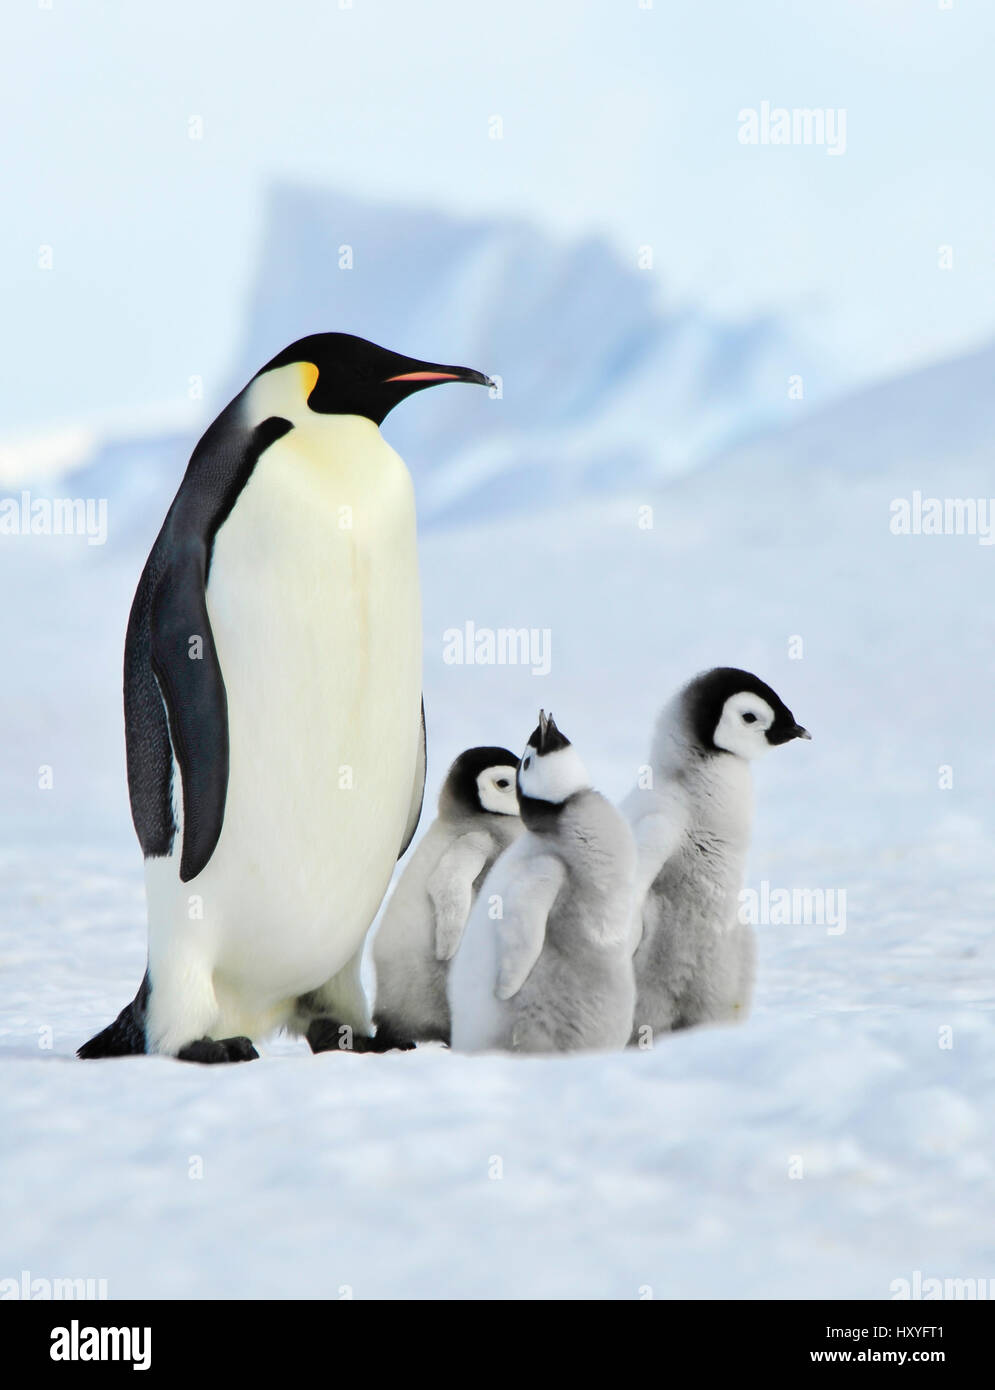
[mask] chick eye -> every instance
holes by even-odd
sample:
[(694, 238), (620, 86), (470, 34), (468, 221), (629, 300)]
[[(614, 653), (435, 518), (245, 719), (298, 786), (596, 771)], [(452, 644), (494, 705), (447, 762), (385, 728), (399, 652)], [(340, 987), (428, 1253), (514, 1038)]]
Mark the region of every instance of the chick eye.
[(531, 755), (528, 755), (523, 761), (522, 767), (526, 770), (531, 764)]
[(508, 779), (504, 778), (496, 780), (495, 784), (497, 788), (501, 789), (505, 789), (508, 787), (509, 783)]
[(758, 717), (753, 713), (747, 712), (742, 715), (743, 721), (747, 723), (752, 723), (756, 722)]

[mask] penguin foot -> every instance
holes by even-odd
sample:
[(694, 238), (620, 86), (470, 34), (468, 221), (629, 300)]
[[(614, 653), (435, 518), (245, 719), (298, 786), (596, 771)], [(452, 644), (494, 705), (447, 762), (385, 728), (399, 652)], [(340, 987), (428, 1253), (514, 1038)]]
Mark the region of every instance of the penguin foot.
[(207, 1064), (243, 1062), (257, 1059), (259, 1055), (248, 1037), (242, 1036), (219, 1040), (203, 1038), (190, 1043), (177, 1053), (178, 1060)]
[(336, 1051), (359, 1053), (375, 1052), (379, 1050), (376, 1046), (376, 1038), (355, 1034), (351, 1028), (330, 1018), (323, 1017), (314, 1019), (309, 1025), (305, 1035), (313, 1053)]
[(406, 1034), (398, 1030), (388, 1021), (375, 1018), (376, 1033), (371, 1050), (381, 1053), (393, 1050), (414, 1050), (416, 1046), (415, 1041), (406, 1036)]

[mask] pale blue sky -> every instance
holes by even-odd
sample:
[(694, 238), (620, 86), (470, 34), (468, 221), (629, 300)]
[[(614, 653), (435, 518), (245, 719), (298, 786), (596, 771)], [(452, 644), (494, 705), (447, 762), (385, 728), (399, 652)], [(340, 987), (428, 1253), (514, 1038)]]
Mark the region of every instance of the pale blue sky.
[[(233, 356), (253, 271), (266, 188), (277, 178), (466, 212), (529, 215), (560, 235), (606, 231), (626, 259), (650, 242), (664, 299), (697, 300), (726, 315), (771, 309), (797, 322), (858, 377), (876, 377), (995, 338), (995, 174), (993, 170), (995, 7), (983, 0), (844, 0), (658, 0), (647, 10), (635, 0), (507, 0), (486, 8), (457, 0), (295, 0), (174, 0), (169, 6), (53, 0), (5, 7), (0, 65), (3, 213), (0, 230), (4, 293), (0, 436), (182, 399), (191, 372), (215, 387)], [(767, 101), (784, 106), (847, 108), (847, 152), (840, 158), (816, 148), (746, 148), (737, 141), (738, 111)], [(954, 270), (936, 268), (940, 243), (954, 246)], [(41, 244), (53, 246), (53, 270), (35, 268)], [(204, 139), (188, 139), (188, 117), (203, 118)], [(504, 139), (487, 138), (492, 115), (503, 117)]]

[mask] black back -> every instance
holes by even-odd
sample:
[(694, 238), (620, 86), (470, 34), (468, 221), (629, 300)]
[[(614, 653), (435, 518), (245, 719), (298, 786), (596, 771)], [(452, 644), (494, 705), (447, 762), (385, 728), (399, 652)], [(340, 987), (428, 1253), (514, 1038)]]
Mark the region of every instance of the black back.
[(113, 1023), (108, 1026), (77, 1049), (77, 1056), (84, 1060), (146, 1053), (147, 1048), (146, 1035), (147, 1008), (151, 987), (149, 974), (147, 970), (134, 1000), (123, 1008)]

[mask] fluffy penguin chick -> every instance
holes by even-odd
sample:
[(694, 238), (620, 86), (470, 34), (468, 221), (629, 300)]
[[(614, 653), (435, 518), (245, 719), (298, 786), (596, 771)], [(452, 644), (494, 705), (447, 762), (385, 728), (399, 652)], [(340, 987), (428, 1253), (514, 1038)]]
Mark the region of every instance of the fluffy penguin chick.
[(755, 675), (733, 668), (715, 668), (696, 677), (662, 710), (657, 723), (651, 759), (653, 786), (635, 788), (621, 805), (634, 833), (638, 856), (633, 940), (637, 998), (631, 1042), (646, 1046), (655, 1034), (700, 1023), (731, 1020), (745, 1015), (753, 992), (754, 944), (752, 929), (739, 921), (738, 905), (752, 818), (752, 783), (749, 763), (773, 747), (797, 738), (810, 738), (775, 692)]
[(451, 971), (449, 985), (453, 1048), (466, 1051), (493, 1049), (540, 1052), (622, 1048), (630, 1035), (635, 997), (630, 938), (636, 856), (632, 836), (622, 815), (594, 790), (576, 750), (542, 712), (538, 726), (530, 738), (518, 770), (518, 795), (525, 832), (495, 865), (481, 889)]
[(457, 951), (478, 885), (499, 856), (522, 831), (515, 788), (517, 755), (501, 747), (478, 747), (463, 752), (451, 766), (439, 798), (438, 815), (411, 857), (387, 906), (372, 946), (378, 986), (374, 1013), (378, 1050), (411, 1045), (416, 1040), (450, 1040), (450, 1019), (446, 988), (449, 963)]

